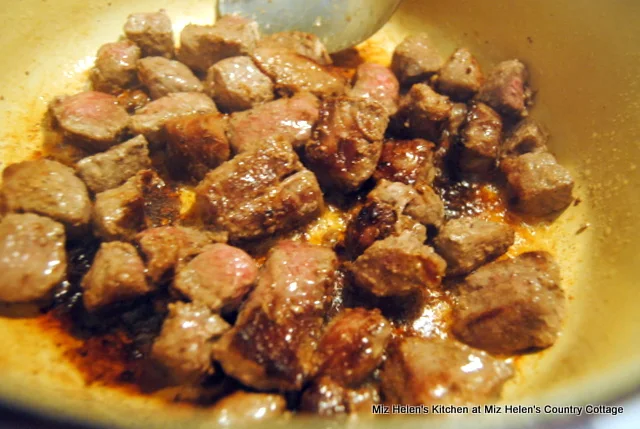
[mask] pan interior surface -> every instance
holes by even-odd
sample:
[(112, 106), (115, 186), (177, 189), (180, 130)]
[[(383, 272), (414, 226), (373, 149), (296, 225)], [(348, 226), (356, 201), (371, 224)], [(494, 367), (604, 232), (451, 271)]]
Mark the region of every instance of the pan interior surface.
[[(561, 264), (564, 288), (569, 296), (567, 318), (561, 339), (547, 351), (518, 359), (518, 375), (504, 388), (503, 403), (569, 404), (610, 402), (640, 385), (640, 343), (632, 340), (639, 337), (640, 255), (636, 244), (640, 238), (640, 197), (640, 85), (638, 81), (640, 34), (637, 30), (639, 2), (557, 2), (550, 0), (527, 2), (456, 0), (448, 2), (406, 0), (388, 24), (361, 48), (371, 61), (389, 62), (391, 51), (406, 35), (426, 30), (446, 54), (463, 45), (476, 53), (484, 69), (503, 59), (519, 58), (528, 65), (537, 102), (532, 114), (551, 130), (550, 149), (576, 178), (575, 195), (581, 203), (571, 207), (550, 225), (540, 227), (540, 244), (555, 254)], [(206, 23), (213, 21), (214, 5), (210, 1), (176, 0), (126, 2), (121, 0), (90, 2), (72, 0), (7, 2), (0, 12), (0, 55), (6, 63), (0, 74), (0, 158), (2, 167), (30, 156), (43, 145), (43, 118), (48, 101), (57, 95), (72, 93), (86, 86), (86, 73), (100, 44), (118, 39), (128, 13), (166, 8), (177, 32), (189, 22)], [(69, 359), (69, 349), (79, 346), (79, 340), (59, 337), (59, 327), (43, 323), (40, 318), (24, 317), (22, 309), (1, 308), (0, 400), (52, 416), (107, 425), (157, 427), (168, 426), (195, 427), (207, 425), (207, 411), (96, 383), (87, 384), (77, 366)], [(439, 421), (438, 425), (499, 427), (517, 424), (536, 416), (486, 416)], [(299, 419), (288, 423), (294, 426), (325, 426), (321, 421)], [(389, 420), (359, 422), (366, 427), (388, 425)], [(396, 415), (398, 425), (412, 425), (413, 419)]]

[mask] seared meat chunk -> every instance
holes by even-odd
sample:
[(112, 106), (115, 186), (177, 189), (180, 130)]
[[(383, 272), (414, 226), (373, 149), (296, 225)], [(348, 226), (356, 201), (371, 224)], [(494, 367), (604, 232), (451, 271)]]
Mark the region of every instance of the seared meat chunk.
[(318, 37), (314, 34), (297, 31), (288, 31), (284, 32), (280, 32), (265, 36), (258, 42), (257, 47), (278, 50), (290, 51), (308, 58), (321, 65), (328, 65), (332, 64), (332, 60), (326, 48)]
[(182, 31), (180, 37), (181, 43), (178, 58), (196, 72), (204, 73), (217, 62), (226, 58), (252, 54), (257, 42), (260, 37), (257, 22), (236, 15), (228, 15), (220, 18), (213, 26), (209, 26), (189, 24)]
[(228, 126), (228, 117), (218, 113), (210, 113), (178, 117), (167, 121), (165, 126), (167, 150), (167, 166), (172, 175), (179, 178), (192, 178), (200, 180), (212, 169), (230, 158), (230, 148), (226, 133)]
[(529, 153), (513, 158), (502, 160), (501, 167), (506, 176), (509, 190), (515, 209), (536, 216), (545, 216), (564, 209), (573, 201), (572, 193), (574, 182), (568, 170), (557, 162), (552, 154), (545, 152)]
[(312, 138), (305, 146), (305, 152), (313, 171), (318, 175), (320, 180), (344, 192), (356, 191), (374, 172), (381, 153), (383, 137), (388, 123), (386, 111), (380, 104), (369, 100), (345, 97), (339, 97), (326, 100), (321, 106), (320, 117)]
[(467, 48), (461, 48), (456, 50), (443, 66), (440, 71), (436, 83), (438, 91), (443, 93), (458, 101), (463, 101), (472, 97), (480, 88), (484, 80), (484, 77), (478, 63), (475, 58)]
[(392, 333), (391, 325), (382, 315), (378, 309), (368, 310), (361, 308), (344, 310), (333, 319), (326, 328), (318, 347), (319, 365), (317, 376), (327, 376), (346, 386), (356, 386), (365, 381), (382, 361), (383, 355)]
[(396, 113), (399, 96), (399, 84), (397, 79), (390, 69), (384, 66), (373, 63), (363, 63), (356, 68), (355, 81), (353, 87), (349, 90), (348, 95), (355, 98), (363, 98), (373, 100), (379, 102), (387, 111), (388, 115), (392, 115)]
[(65, 225), (68, 234), (75, 235), (85, 231), (89, 223), (91, 215), (91, 204), (86, 186), (74, 173), (73, 169), (57, 162), (45, 159), (26, 161), (10, 165), (3, 171), (3, 181), (0, 195), (5, 210), (9, 212), (30, 212), (49, 217)]
[(261, 150), (250, 152), (243, 152), (206, 175), (196, 189), (197, 201), (205, 221), (214, 228), (228, 232), (230, 239), (255, 239), (286, 230), (307, 222), (319, 213), (323, 206), (323, 197), (315, 176), (303, 168), (295, 153), (290, 149), (284, 149), (274, 146), (268, 146)]
[(260, 273), (257, 285), (240, 311), (235, 326), (214, 345), (214, 358), (220, 362), (226, 374), (239, 380), (244, 384), (260, 390), (278, 389), (282, 391), (300, 389), (315, 370), (313, 355), (320, 337), (323, 321), (329, 302), (329, 294), (334, 284), (338, 262), (332, 250), (323, 247), (289, 241), (281, 241), (271, 249)]
[(149, 156), (148, 144), (145, 138), (140, 135), (121, 144), (114, 146), (107, 151), (84, 158), (77, 162), (76, 166), (77, 174), (85, 183), (92, 192), (97, 193), (120, 186), (127, 180), (139, 171), (150, 167), (151, 163)]
[(475, 218), (459, 218), (448, 221), (440, 231), (434, 242), (435, 249), (447, 262), (447, 275), (460, 275), (469, 273), (489, 261), (505, 253), (510, 246), (514, 243), (515, 235), (514, 231), (509, 225)]
[(204, 247), (212, 243), (215, 239), (210, 234), (192, 228), (177, 226), (163, 226), (144, 230), (136, 236), (136, 240), (146, 261), (147, 275), (155, 284), (160, 281), (188, 258), (201, 252)]
[(376, 241), (383, 239), (395, 233), (397, 230), (398, 217), (397, 210), (393, 205), (376, 201), (367, 201), (356, 215), (347, 226), (345, 238), (345, 245), (352, 255), (359, 255)]
[(94, 259), (90, 269), (82, 280), (81, 286), (83, 290), (83, 302), (86, 309), (91, 312), (95, 311), (108, 305), (130, 300), (146, 294), (153, 290), (153, 286), (146, 282), (143, 262), (135, 249), (130, 243), (116, 242), (102, 243)]
[(117, 93), (131, 86), (135, 83), (137, 78), (136, 69), (136, 64), (141, 55), (140, 48), (134, 43), (128, 40), (125, 40), (117, 42), (104, 44), (98, 50), (94, 66), (90, 72), (90, 77), (94, 90), (109, 93)]
[(24, 302), (48, 298), (53, 288), (65, 278), (67, 265), (65, 246), (65, 237), (64, 228), (61, 224), (50, 219), (33, 214), (7, 214), (0, 223), (0, 268), (3, 274), (0, 284), (0, 301), (7, 302)]
[(230, 312), (237, 309), (244, 298), (253, 287), (258, 271), (255, 261), (241, 249), (220, 243), (207, 246), (199, 254), (180, 269), (174, 279), (173, 288), (192, 301), (204, 304), (214, 311)]
[(205, 377), (214, 373), (211, 354), (211, 347), (212, 341), (219, 337), (231, 327), (218, 314), (213, 314), (209, 308), (198, 303), (186, 303), (178, 302), (168, 305), (169, 312), (164, 322), (160, 333), (155, 340), (151, 349), (151, 358), (155, 364), (161, 368), (165, 374), (164, 380), (171, 384), (196, 384), (203, 381)]
[(206, 91), (214, 100), (219, 108), (225, 112), (230, 112), (246, 110), (256, 105), (270, 101), (274, 98), (273, 85), (270, 79), (258, 69), (250, 57), (237, 57), (227, 58), (216, 63), (208, 71), (206, 81)]
[(137, 62), (138, 75), (140, 82), (148, 89), (149, 93), (154, 100), (162, 97), (171, 93), (192, 92), (203, 92), (203, 87), (200, 81), (187, 66), (179, 62), (162, 57), (146, 57)]
[(177, 216), (179, 210), (177, 197), (174, 191), (169, 188), (156, 173), (150, 170), (142, 170), (118, 187), (96, 194), (93, 217), (94, 233), (104, 240), (120, 240), (127, 241), (132, 240), (139, 231), (148, 228), (166, 225), (172, 222)]
[(142, 56), (162, 56), (168, 58), (173, 57), (175, 48), (174, 43), (172, 25), (170, 19), (164, 10), (152, 13), (137, 13), (129, 15), (124, 26), (124, 31), (127, 38), (137, 44), (140, 48), (142, 52)]
[(382, 392), (386, 401), (395, 404), (420, 405), (444, 404), (451, 405), (473, 405), (498, 399), (503, 385), (513, 375), (513, 369), (509, 363), (493, 357), (482, 351), (473, 349), (455, 341), (436, 338), (423, 338), (413, 337), (402, 339), (393, 346), (381, 372)]
[(346, 413), (353, 414), (361, 413), (364, 415), (370, 414), (372, 409), (372, 405), (380, 403), (380, 393), (377, 386), (373, 383), (369, 383), (357, 388), (348, 388), (336, 381), (328, 377), (324, 377), (312, 382), (310, 386), (304, 390), (301, 399), (300, 407), (301, 411), (314, 413), (323, 416), (333, 416)]
[(547, 150), (547, 143), (549, 135), (546, 129), (536, 121), (527, 117), (519, 122), (504, 140), (500, 152), (501, 158), (522, 155), (528, 153), (532, 153), (543, 152)]
[(430, 76), (434, 74), (442, 67), (444, 60), (427, 35), (423, 33), (410, 36), (404, 39), (395, 49), (393, 53), (391, 68), (397, 77), (401, 84), (406, 85), (427, 80)]
[(262, 148), (267, 144), (279, 145), (283, 147), (292, 146), (296, 149), (300, 148), (310, 139), (313, 128), (319, 118), (319, 100), (310, 93), (299, 93), (290, 98), (283, 98), (257, 106), (250, 110), (243, 112), (237, 112), (231, 115), (229, 136), (231, 146), (236, 153)]
[(405, 226), (411, 224), (411, 222), (402, 221), (403, 216), (408, 217), (426, 226), (431, 226), (438, 229), (442, 224), (444, 216), (444, 206), (441, 200), (432, 188), (428, 187), (423, 187), (418, 191), (412, 187), (399, 182), (391, 182), (383, 179), (378, 184), (367, 196), (368, 200), (376, 201), (392, 205), (396, 209), (399, 219), (403, 222), (399, 225), (402, 230), (409, 229)]
[(420, 241), (425, 241), (427, 232), (425, 227), (439, 228), (443, 222), (444, 214), (444, 206), (438, 195), (429, 187), (423, 187), (420, 192), (408, 185), (398, 182), (392, 182), (382, 179), (376, 187), (368, 194), (366, 203), (347, 227), (345, 242), (346, 246), (354, 255), (358, 255), (377, 240), (383, 239), (391, 235), (398, 235), (406, 231), (411, 232)]
[(289, 96), (299, 92), (310, 92), (319, 97), (326, 97), (340, 95), (345, 91), (345, 81), (342, 77), (323, 66), (304, 56), (288, 51), (284, 51), (276, 49), (261, 48), (255, 50), (252, 56), (258, 67), (274, 82), (276, 91), (283, 96)]
[(399, 182), (409, 185), (413, 185), (417, 187), (431, 185), (435, 175), (435, 171), (433, 163), (434, 155), (434, 144), (428, 141), (421, 139), (414, 139), (412, 140), (387, 140), (383, 145), (382, 153), (376, 170), (373, 176), (376, 180), (386, 179), (390, 181)]
[(535, 348), (543, 348), (551, 346), (555, 341), (560, 330), (564, 314), (565, 297), (559, 285), (560, 279), (559, 269), (551, 255), (545, 252), (529, 252), (512, 259), (493, 262), (482, 267), (467, 277), (458, 289), (458, 301), (454, 311), (453, 331), (460, 340), (470, 345), (498, 354), (511, 354)]
[(472, 105), (467, 116), (466, 122), (461, 132), (461, 139), (463, 147), (459, 162), (459, 166), (462, 171), (470, 173), (485, 174), (492, 170), (495, 167), (501, 140), (502, 126), (502, 121), (500, 115), (487, 105), (482, 103), (476, 103)]
[(452, 104), (446, 96), (436, 93), (429, 85), (420, 83), (412, 86), (408, 93), (401, 98), (397, 114), (395, 118), (395, 126), (407, 132), (414, 138), (423, 138), (436, 141), (439, 139), (441, 131), (452, 111)]
[(171, 93), (166, 96), (153, 101), (145, 106), (137, 110), (131, 121), (131, 130), (136, 134), (142, 134), (152, 143), (157, 143), (162, 140), (161, 131), (168, 120), (173, 118), (203, 113), (217, 113), (216, 107), (212, 100), (206, 95), (201, 93)]
[(284, 397), (277, 394), (248, 392), (240, 390), (229, 395), (216, 402), (211, 414), (206, 418), (220, 427), (241, 427), (248, 424), (255, 423), (260, 423), (272, 420), (276, 420), (284, 415), (286, 411), (286, 401)]
[(391, 236), (374, 243), (360, 256), (352, 263), (347, 266), (352, 275), (356, 285), (378, 296), (403, 296), (427, 289), (438, 289), (446, 269), (446, 262), (429, 247), (425, 245), (411, 232), (405, 232), (398, 236)]
[(528, 78), (528, 73), (525, 66), (518, 60), (510, 60), (501, 62), (492, 69), (477, 95), (476, 99), (487, 104), (500, 113), (510, 116), (518, 117), (527, 115), (527, 106), (530, 96), (530, 91), (526, 86)]
[(114, 96), (100, 92), (92, 91), (88, 91), (69, 96), (57, 97), (50, 104), (50, 111), (65, 135), (72, 139), (73, 143), (89, 151), (102, 151), (107, 149), (118, 141), (128, 127), (130, 118), (125, 109), (118, 104)]

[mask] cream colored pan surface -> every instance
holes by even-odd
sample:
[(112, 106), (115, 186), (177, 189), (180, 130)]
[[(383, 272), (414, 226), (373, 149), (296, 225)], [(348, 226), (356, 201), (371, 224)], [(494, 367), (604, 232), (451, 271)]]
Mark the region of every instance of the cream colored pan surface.
[[(502, 59), (519, 58), (528, 64), (537, 94), (533, 115), (552, 130), (551, 149), (575, 176), (580, 204), (569, 208), (554, 224), (539, 229), (539, 243), (556, 254), (562, 265), (565, 289), (570, 298), (568, 315), (562, 337), (552, 349), (520, 360), (518, 375), (505, 389), (503, 401), (509, 403), (572, 404), (609, 402), (640, 387), (640, 217), (640, 30), (640, 1), (539, 1), (406, 0), (391, 21), (373, 38), (378, 49), (368, 49), (378, 61), (389, 61), (389, 50), (407, 34), (427, 30), (445, 53), (464, 45), (476, 53), (485, 68)], [(0, 160), (2, 167), (27, 157), (42, 146), (41, 122), (48, 101), (56, 95), (77, 91), (85, 84), (86, 72), (99, 45), (117, 39), (127, 15), (132, 12), (167, 9), (178, 32), (188, 22), (207, 23), (213, 19), (214, 4), (209, 1), (182, 0), (138, 1), (22, 0), (2, 3), (0, 14)], [(206, 412), (95, 383), (88, 386), (77, 366), (67, 358), (72, 341), (51, 333), (57, 330), (35, 319), (4, 310), (0, 322), (0, 400), (52, 415), (112, 425), (153, 427), (174, 426), (209, 426)], [(438, 421), (439, 425), (499, 427), (552, 416), (493, 416)], [(348, 425), (372, 427), (389, 425), (391, 420), (376, 421), (351, 420)], [(325, 426), (326, 421), (291, 421), (290, 426)], [(417, 422), (407, 417), (393, 417), (395, 426), (410, 426)]]

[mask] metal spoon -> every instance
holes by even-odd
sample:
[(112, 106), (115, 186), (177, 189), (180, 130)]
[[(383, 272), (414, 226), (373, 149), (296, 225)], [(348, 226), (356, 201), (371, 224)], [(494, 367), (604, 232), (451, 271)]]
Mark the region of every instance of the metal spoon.
[(218, 0), (218, 15), (235, 14), (255, 19), (265, 33), (271, 33), (290, 30), (298, 30), (315, 34), (321, 39), (330, 52), (335, 52), (355, 45), (363, 41), (373, 34), (386, 23), (398, 6), (401, 0)]

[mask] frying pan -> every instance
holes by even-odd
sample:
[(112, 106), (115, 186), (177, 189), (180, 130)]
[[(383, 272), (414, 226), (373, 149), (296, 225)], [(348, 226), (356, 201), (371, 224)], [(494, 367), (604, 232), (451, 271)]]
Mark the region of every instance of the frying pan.
[[(640, 284), (640, 233), (640, 81), (640, 32), (637, 27), (640, 16), (640, 2), (631, 0), (601, 1), (523, 1), (495, 0), (487, 3), (473, 0), (426, 1), (406, 0), (389, 23), (363, 48), (371, 61), (388, 62), (390, 50), (409, 33), (428, 31), (444, 53), (465, 45), (477, 54), (485, 69), (497, 61), (517, 57), (528, 63), (533, 87), (537, 92), (533, 116), (548, 126), (552, 134), (550, 148), (575, 176), (578, 201), (550, 225), (538, 228), (537, 243), (553, 252), (561, 263), (564, 287), (569, 297), (568, 315), (561, 338), (550, 350), (518, 359), (518, 374), (504, 389), (503, 403), (571, 404), (612, 402), (640, 387)], [(86, 85), (86, 72), (99, 45), (116, 39), (129, 12), (167, 9), (178, 32), (187, 22), (206, 23), (213, 19), (214, 7), (211, 1), (185, 0), (136, 1), (24, 0), (17, 2), (5, 1), (0, 9), (0, 53), (4, 66), (0, 72), (0, 156), (3, 167), (32, 155), (43, 144), (42, 121), (47, 102), (56, 95), (77, 91)], [(92, 424), (128, 427), (207, 426), (207, 411), (96, 382), (89, 384), (81, 371), (68, 352), (80, 342), (64, 336), (53, 322), (26, 316), (22, 310), (3, 308), (0, 320), (0, 402), (52, 418)], [(521, 426), (559, 417), (544, 415), (487, 415), (437, 420), (439, 427), (486, 427)], [(350, 426), (413, 426), (415, 418), (395, 416), (379, 421), (349, 420)], [(289, 426), (326, 426), (328, 422), (299, 419)]]

